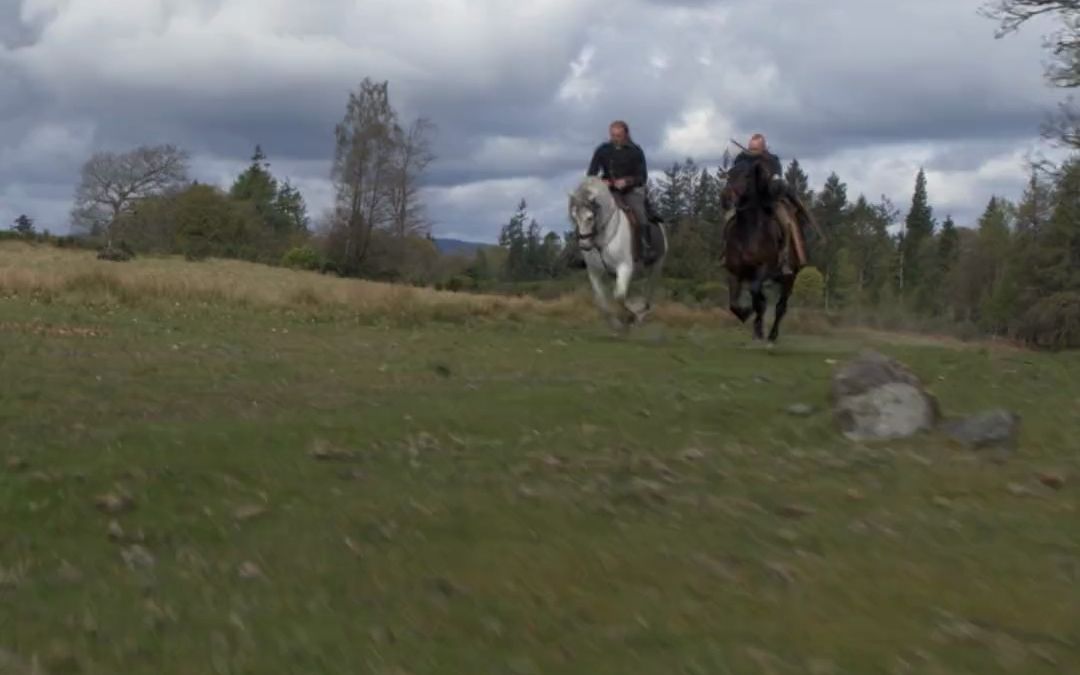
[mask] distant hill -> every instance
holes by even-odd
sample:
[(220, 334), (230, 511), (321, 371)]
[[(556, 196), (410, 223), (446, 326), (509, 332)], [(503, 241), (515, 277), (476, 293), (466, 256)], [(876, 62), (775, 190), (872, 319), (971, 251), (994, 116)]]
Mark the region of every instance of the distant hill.
[(449, 238), (441, 238), (435, 237), (434, 241), (440, 253), (447, 255), (463, 255), (467, 256), (474, 255), (477, 250), (491, 246), (490, 244), (478, 243)]

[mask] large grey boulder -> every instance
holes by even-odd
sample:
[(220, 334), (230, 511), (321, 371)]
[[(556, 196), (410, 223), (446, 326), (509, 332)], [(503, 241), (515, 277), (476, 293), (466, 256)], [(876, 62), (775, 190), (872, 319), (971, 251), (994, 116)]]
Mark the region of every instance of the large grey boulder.
[(874, 351), (865, 351), (836, 370), (832, 378), (830, 396), (835, 421), (847, 438), (857, 441), (891, 440), (910, 437), (922, 432), (932, 430), (940, 418), (940, 410), (937, 400), (927, 392), (917, 377), (906, 366), (895, 360)]

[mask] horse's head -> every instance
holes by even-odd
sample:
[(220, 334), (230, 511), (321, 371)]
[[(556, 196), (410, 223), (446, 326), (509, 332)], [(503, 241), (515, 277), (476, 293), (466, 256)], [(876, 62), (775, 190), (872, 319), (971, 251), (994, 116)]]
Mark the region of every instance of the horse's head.
[(575, 233), (580, 247), (587, 250), (596, 247), (596, 240), (602, 226), (601, 214), (612, 200), (607, 184), (595, 177), (586, 177), (573, 193), (569, 193), (568, 215), (575, 228)]
[(726, 201), (733, 205), (754, 207), (770, 203), (774, 197), (771, 186), (769, 169), (764, 154), (752, 158), (750, 162), (729, 173), (726, 187), (724, 188)]

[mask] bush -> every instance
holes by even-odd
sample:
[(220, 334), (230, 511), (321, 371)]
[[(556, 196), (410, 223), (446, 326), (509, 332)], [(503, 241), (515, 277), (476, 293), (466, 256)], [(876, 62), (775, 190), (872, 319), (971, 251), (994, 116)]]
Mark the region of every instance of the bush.
[(282, 258), (281, 263), (284, 267), (311, 271), (318, 270), (324, 265), (319, 255), (315, 250), (308, 246), (301, 247), (295, 247), (286, 252)]
[(466, 275), (455, 275), (448, 280), (445, 285), (445, 289), (449, 291), (455, 292), (470, 291), (474, 290), (476, 286), (476, 282), (473, 278)]
[(822, 306), (824, 302), (825, 281), (823, 276), (819, 270), (811, 265), (800, 271), (795, 282), (792, 295), (792, 300), (797, 306), (809, 308), (817, 308)]
[(716, 281), (708, 281), (695, 285), (690, 292), (695, 301), (704, 304), (718, 306), (727, 306), (728, 289), (726, 284)]
[(114, 246), (111, 242), (97, 252), (97, 259), (117, 262), (123, 262), (128, 261), (135, 257), (134, 251), (122, 240), (119, 244)]
[(1053, 350), (1067, 349), (1080, 347), (1080, 293), (1064, 291), (1054, 294), (1037, 302), (1025, 315), (1019, 335), (1024, 340), (1036, 346)]

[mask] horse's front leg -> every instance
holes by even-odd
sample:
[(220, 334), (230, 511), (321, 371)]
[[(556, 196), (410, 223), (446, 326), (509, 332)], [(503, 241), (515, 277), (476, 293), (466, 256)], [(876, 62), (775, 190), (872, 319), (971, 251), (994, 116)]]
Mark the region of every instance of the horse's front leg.
[(740, 304), (742, 291), (742, 280), (734, 273), (729, 273), (728, 285), (729, 291), (729, 309), (738, 320), (743, 324), (749, 317), (752, 311)]
[(622, 262), (616, 266), (616, 277), (614, 295), (614, 299), (617, 304), (617, 311), (619, 311), (620, 319), (624, 324), (632, 321), (635, 315), (633, 311), (627, 305), (628, 294), (633, 272), (633, 262)]
[(594, 302), (597, 308), (606, 316), (611, 316), (612, 309), (604, 283), (604, 271), (591, 261), (587, 261), (587, 273), (593, 290)]
[(754, 340), (759, 341), (764, 339), (763, 326), (764, 317), (767, 307), (765, 292), (764, 287), (764, 281), (760, 278), (756, 278), (751, 285), (751, 296), (754, 315), (753, 330), (753, 336)]
[(789, 299), (793, 289), (795, 278), (798, 272), (794, 275), (786, 275), (780, 279), (780, 294), (776, 304), (774, 320), (768, 338), (770, 344), (775, 343), (778, 338), (780, 324), (782, 319), (786, 313)]

